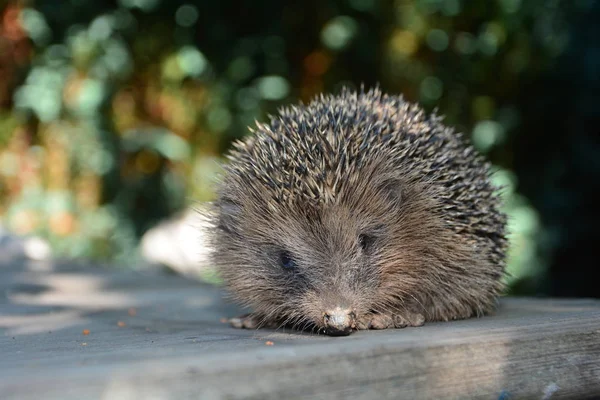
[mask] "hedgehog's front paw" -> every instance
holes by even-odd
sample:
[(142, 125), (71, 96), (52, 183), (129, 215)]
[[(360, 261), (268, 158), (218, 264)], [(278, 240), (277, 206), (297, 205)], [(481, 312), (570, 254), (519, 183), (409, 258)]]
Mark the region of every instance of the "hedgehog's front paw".
[(384, 314), (367, 314), (360, 318), (356, 322), (356, 327), (358, 330), (377, 329), (385, 329), (394, 327), (394, 321), (392, 317)]
[(363, 315), (356, 319), (355, 324), (355, 329), (360, 330), (368, 330), (369, 328), (370, 323), (374, 315), (370, 314), (365, 314), (367, 315)]
[(243, 329), (256, 329), (260, 327), (265, 327), (265, 323), (263, 319), (258, 316), (254, 314), (250, 313), (251, 314), (247, 314), (229, 319), (230, 325), (236, 328)]
[(422, 314), (418, 313), (406, 313), (402, 315), (394, 315), (394, 328), (415, 327), (421, 326), (425, 323), (425, 318)]
[(406, 313), (403, 315), (372, 314), (368, 314), (357, 320), (356, 325), (357, 329), (361, 330), (372, 329), (377, 329), (402, 328), (411, 326), (413, 327), (422, 326), (425, 321), (424, 315), (417, 313)]

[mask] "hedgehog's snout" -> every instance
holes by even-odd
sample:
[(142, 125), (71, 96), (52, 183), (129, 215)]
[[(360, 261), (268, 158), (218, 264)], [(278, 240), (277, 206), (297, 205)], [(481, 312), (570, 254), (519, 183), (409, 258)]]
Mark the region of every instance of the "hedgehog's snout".
[(351, 309), (339, 307), (336, 307), (323, 313), (323, 320), (326, 334), (333, 336), (348, 336), (356, 325), (356, 315)]

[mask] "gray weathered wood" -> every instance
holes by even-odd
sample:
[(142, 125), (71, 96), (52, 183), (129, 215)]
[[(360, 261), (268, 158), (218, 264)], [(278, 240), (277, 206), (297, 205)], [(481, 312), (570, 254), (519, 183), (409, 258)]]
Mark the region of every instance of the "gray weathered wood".
[[(361, 332), (341, 338), (287, 332), (235, 330), (220, 322), (220, 318), (240, 312), (222, 300), (219, 290), (173, 276), (152, 272), (118, 272), (96, 269), (85, 270), (71, 264), (52, 265), (0, 260), (0, 399), (80, 399), (296, 398), (417, 399), (458, 398), (505, 399), (526, 398), (547, 399), (600, 397), (600, 302), (592, 300), (553, 300), (505, 298), (495, 316), (400, 330)], [(129, 315), (128, 310), (133, 307), (137, 313)]]

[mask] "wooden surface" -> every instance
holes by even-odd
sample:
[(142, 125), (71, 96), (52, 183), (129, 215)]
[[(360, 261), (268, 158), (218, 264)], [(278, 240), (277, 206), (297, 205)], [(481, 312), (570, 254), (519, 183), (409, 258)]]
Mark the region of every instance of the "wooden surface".
[(219, 321), (223, 317), (235, 315), (238, 311), (224, 302), (218, 290), (176, 277), (155, 272), (114, 272), (69, 264), (53, 265), (14, 260), (2, 260), (0, 254), (0, 399), (208, 399), (231, 398), (437, 399), (444, 398), (519, 399), (600, 398), (600, 302), (592, 300), (562, 300), (504, 299), (496, 316), (398, 330), (359, 332), (347, 337), (336, 338), (290, 332), (236, 330)]

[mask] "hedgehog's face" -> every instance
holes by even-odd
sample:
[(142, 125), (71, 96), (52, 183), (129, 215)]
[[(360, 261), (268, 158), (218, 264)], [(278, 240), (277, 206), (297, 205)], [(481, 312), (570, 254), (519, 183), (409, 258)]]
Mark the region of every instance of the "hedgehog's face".
[[(361, 196), (352, 196), (353, 202), (341, 201), (311, 205), (300, 200), (285, 204), (275, 204), (268, 199), (248, 198), (221, 198), (219, 202), (219, 219), (215, 247), (215, 261), (232, 293), (237, 299), (252, 307), (256, 314), (267, 320), (325, 331), (330, 334), (348, 334), (371, 313), (387, 310), (394, 294), (405, 293), (414, 282), (410, 269), (411, 241), (407, 241), (410, 230), (402, 229), (408, 224), (427, 225), (427, 219), (417, 212), (409, 197), (400, 194), (398, 183), (389, 191), (389, 181), (384, 191), (378, 186), (363, 187)], [(391, 273), (401, 276), (390, 280)]]

